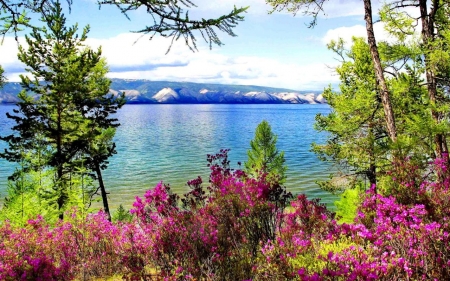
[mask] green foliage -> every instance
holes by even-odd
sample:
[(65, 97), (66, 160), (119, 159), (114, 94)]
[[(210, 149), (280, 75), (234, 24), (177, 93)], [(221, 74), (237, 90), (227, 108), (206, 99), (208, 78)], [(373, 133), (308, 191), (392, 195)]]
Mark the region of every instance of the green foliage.
[[(420, 87), (416, 85), (413, 87), (422, 89), (427, 97), (425, 105), (427, 110), (422, 110), (426, 115), (414, 119), (428, 135), (426, 138), (427, 145), (431, 147), (433, 153), (423, 152), (430, 158), (436, 158), (443, 157), (448, 151), (447, 137), (450, 128), (448, 116), (448, 112), (450, 101), (448, 95), (450, 60), (450, 51), (448, 43), (450, 26), (449, 16), (450, 12), (450, 1), (434, 1), (430, 4), (426, 1), (420, 1), (399, 5), (392, 1), (386, 3), (381, 10), (380, 16), (385, 25), (387, 30), (397, 41), (386, 48), (387, 66), (390, 72), (396, 75), (396, 80), (404, 76), (405, 70), (408, 74), (412, 71), (417, 72), (422, 81)], [(418, 26), (420, 31), (420, 37), (412, 34)], [(410, 136), (416, 137), (414, 133), (423, 131), (415, 130)], [(392, 60), (393, 56), (397, 61)], [(417, 26), (417, 22), (422, 23)], [(403, 50), (398, 52), (399, 48)]]
[(334, 202), (336, 209), (336, 217), (339, 223), (349, 223), (347, 224), (353, 223), (355, 218), (357, 214), (357, 209), (360, 203), (362, 193), (358, 187), (351, 189), (346, 189), (340, 196), (340, 200)]
[[(342, 60), (341, 65), (336, 70), (340, 77), (340, 92), (333, 92), (331, 88), (325, 90), (324, 95), (333, 110), (328, 116), (317, 115), (315, 126), (317, 130), (329, 132), (329, 136), (326, 144), (313, 144), (313, 151), (318, 154), (320, 159), (334, 163), (338, 169), (330, 181), (321, 184), (326, 190), (337, 192), (354, 187), (359, 180), (367, 181), (371, 184), (377, 184), (377, 188), (386, 190), (390, 185), (384, 179), (392, 168), (392, 161), (395, 155), (400, 158), (407, 157), (414, 160), (421, 168), (425, 167), (428, 159), (434, 157), (434, 140), (436, 135), (444, 133), (449, 128), (447, 122), (434, 123), (430, 108), (430, 100), (423, 80), (424, 66), (417, 43), (412, 39), (408, 43), (400, 42), (394, 44), (380, 43), (380, 56), (385, 67), (390, 75), (386, 78), (391, 94), (391, 99), (395, 114), (397, 133), (397, 141), (394, 143), (390, 141), (385, 125), (383, 108), (372, 68), (372, 63), (368, 46), (362, 38), (353, 38), (353, 44), (350, 50), (345, 50), (343, 41), (331, 42), (329, 46)], [(444, 103), (434, 109), (443, 112), (449, 106)]]
[(22, 30), (26, 27), (30, 27), (30, 19), (27, 15), (26, 9), (35, 12), (39, 10), (43, 11), (45, 6), (48, 6), (44, 3), (47, 1), (43, 1), (42, 9), (38, 9), (41, 3), (39, 3), (32, 1), (20, 1), (12, 3), (9, 1), (0, 1), (0, 22), (4, 22), (0, 27), (0, 36), (5, 36), (6, 34), (11, 32), (15, 34), (17, 40), (17, 33)]
[(313, 18), (310, 22), (309, 27), (315, 26), (317, 22), (317, 17), (320, 12), (324, 13), (323, 6), (327, 0), (266, 0), (266, 3), (273, 7), (272, 13), (275, 11), (282, 11), (286, 10), (286, 11), (295, 15), (300, 11), (302, 11), (304, 15), (309, 16)]
[[(353, 45), (350, 50), (345, 50), (343, 41), (331, 42), (328, 47), (337, 54), (342, 64), (336, 69), (341, 81), (339, 92), (335, 92), (330, 88), (325, 89), (324, 95), (332, 108), (332, 112), (327, 116), (317, 116), (316, 129), (330, 133), (326, 144), (314, 144), (313, 149), (322, 160), (333, 162), (338, 169), (338, 174), (349, 185), (337, 186), (333, 180), (321, 184), (325, 189), (336, 192), (352, 186), (362, 178), (366, 179), (372, 184), (379, 182), (385, 183), (384, 178), (393, 160), (408, 157), (418, 163), (420, 169), (424, 169), (429, 159), (443, 157), (448, 151), (447, 141), (450, 128), (448, 113), (450, 108), (449, 89), (450, 51), (448, 41), (450, 37), (450, 1), (434, 1), (430, 4), (426, 1), (387, 1), (380, 10), (380, 18), (386, 30), (394, 39), (389, 42), (370, 40), (371, 49), (363, 39), (353, 39)], [(291, 13), (301, 12), (314, 17), (310, 25), (315, 25), (318, 13), (324, 12), (323, 7), (327, 1), (319, 0), (267, 0), (275, 12), (285, 10)], [(364, 6), (369, 13), (371, 9), (371, 1), (364, 1)], [(367, 31), (370, 31), (371, 19), (367, 17)], [(373, 65), (377, 66), (376, 77)], [(416, 33), (419, 28), (421, 37)]]
[[(138, 0), (134, 1), (128, 0), (117, 1), (109, 0), (97, 0), (98, 5), (112, 5), (116, 7), (128, 18), (128, 13), (135, 10), (146, 11), (149, 15), (149, 20), (153, 24), (148, 24), (142, 29), (135, 32), (150, 34), (151, 38), (156, 34), (166, 37), (172, 38), (168, 52), (174, 41), (182, 38), (191, 50), (197, 50), (197, 40), (193, 33), (194, 31), (198, 31), (204, 40), (208, 43), (211, 48), (213, 44), (220, 46), (223, 44), (219, 38), (216, 31), (219, 30), (231, 36), (236, 36), (233, 30), (239, 22), (244, 20), (243, 12), (244, 14), (249, 7), (234, 8), (231, 12), (214, 19), (189, 19), (189, 11), (183, 10), (186, 8), (190, 9), (197, 6), (190, 0), (180, 0), (154, 1)], [(11, 32), (16, 35), (26, 27), (36, 28), (32, 24), (31, 15), (36, 14), (44, 16), (51, 14), (55, 6), (59, 6), (59, 1), (51, 0), (32, 1), (26, 0), (21, 0), (17, 1), (0, 1), (0, 23), (3, 22), (0, 26), (0, 36), (4, 35)], [(66, 0), (69, 7), (73, 4), (73, 0)]]
[(112, 220), (114, 222), (131, 222), (131, 221), (133, 217), (131, 213), (127, 210), (124, 208), (122, 204), (120, 204), (117, 210), (113, 213)]
[[(24, 226), (29, 219), (34, 219), (39, 215), (52, 226), (57, 222), (60, 211), (56, 202), (58, 194), (53, 191), (55, 170), (50, 169), (25, 172), (19, 169), (17, 172), (17, 180), (9, 182), (4, 205), (0, 210), (0, 221), (4, 221), (8, 220), (11, 224), (18, 226)], [(92, 180), (85, 171), (84, 175), (81, 173), (73, 174), (70, 179), (67, 195), (67, 205), (77, 207), (80, 215), (88, 211), (89, 201), (93, 191)]]
[(2, 88), (6, 82), (6, 78), (4, 76), (4, 70), (0, 64), (0, 88)]
[[(190, 0), (168, 0), (163, 2), (159, 2), (140, 0), (125, 0), (118, 2), (113, 0), (98, 1), (104, 5), (115, 5), (125, 14), (132, 10), (145, 9), (153, 18), (153, 25), (148, 25), (144, 28), (136, 32), (153, 35), (158, 34), (164, 37), (168, 37), (172, 38), (172, 43), (180, 38), (182, 38), (188, 47), (193, 51), (197, 50), (197, 41), (192, 31), (199, 31), (203, 39), (208, 43), (211, 49), (213, 44), (220, 46), (223, 45), (214, 28), (226, 33), (231, 36), (236, 36), (233, 31), (237, 24), (245, 18), (242, 15), (249, 7), (233, 8), (232, 12), (215, 19), (208, 19), (194, 20), (189, 18), (188, 11), (184, 12), (184, 7), (190, 8), (196, 5)], [(167, 52), (171, 51), (169, 47)]]
[[(321, 160), (330, 161), (336, 164), (340, 175), (347, 175), (345, 182), (353, 183), (360, 176), (366, 176), (374, 182), (376, 177), (376, 170), (385, 166), (387, 162), (384, 156), (390, 149), (388, 137), (384, 124), (384, 117), (381, 102), (377, 94), (377, 88), (373, 71), (373, 66), (368, 46), (362, 38), (353, 38), (353, 45), (350, 51), (345, 50), (343, 41), (332, 42), (327, 46), (342, 58), (342, 64), (336, 70), (341, 79), (340, 92), (333, 92), (331, 87), (325, 89), (324, 96), (333, 110), (327, 115), (317, 114), (315, 128), (319, 131), (328, 131), (329, 136), (325, 144), (313, 144), (313, 150)], [(348, 188), (348, 186), (336, 187), (336, 181), (330, 181), (327, 185), (331, 191)]]
[(248, 156), (248, 160), (245, 164), (246, 171), (252, 176), (257, 177), (263, 174), (267, 174), (266, 178), (270, 181), (276, 181), (279, 183), (284, 183), (286, 179), (285, 173), (287, 169), (285, 165), (284, 152), (279, 152), (277, 148), (276, 149), (277, 136), (273, 134), (270, 124), (264, 119), (257, 127), (255, 133), (255, 138), (250, 143), (251, 149), (247, 151)]
[(327, 262), (326, 257), (331, 253), (338, 254), (353, 247), (357, 247), (357, 244), (353, 242), (351, 238), (343, 236), (333, 241), (319, 241), (311, 238), (311, 245), (308, 251), (304, 251), (303, 253), (289, 259), (290, 264), (295, 268), (303, 268), (311, 272), (321, 272), (327, 266)]
[[(25, 175), (23, 172), (18, 181), (10, 182), (7, 191), (8, 194), (3, 207), (0, 211), (0, 221), (4, 221), (8, 220), (11, 224), (18, 226), (24, 226), (29, 219), (34, 219), (37, 215), (41, 215), (47, 221), (51, 224), (54, 224), (58, 219), (58, 210), (53, 206), (52, 202), (46, 199), (44, 192), (45, 187), (41, 189), (41, 186), (35, 184), (34, 177), (37, 174), (31, 175), (31, 173)], [(46, 177), (44, 186), (49, 186), (48, 181)], [(41, 175), (40, 182), (44, 181), (44, 175)]]
[[(23, 91), (19, 94), (20, 101), (13, 114), (6, 115), (17, 124), (13, 127), (14, 134), (0, 138), (8, 143), (9, 147), (1, 156), (9, 161), (21, 163), (21, 172), (43, 171), (51, 169), (54, 173), (52, 193), (61, 215), (69, 206), (82, 204), (86, 198), (81, 197), (73, 202), (71, 198), (75, 185), (77, 190), (84, 184), (77, 184), (74, 179), (84, 178), (85, 172), (80, 172), (85, 168), (94, 170), (91, 164), (95, 165), (95, 171), (106, 168), (108, 157), (115, 153), (114, 144), (111, 140), (114, 133), (114, 127), (118, 127), (117, 119), (111, 117), (124, 103), (124, 97), (109, 94), (110, 80), (106, 78), (107, 69), (106, 63), (101, 57), (101, 49), (94, 51), (84, 45), (90, 27), (84, 28), (81, 34), (77, 33), (78, 29), (76, 25), (69, 28), (65, 26), (66, 19), (59, 4), (57, 2), (42, 21), (47, 25), (40, 29), (34, 29), (30, 35), (25, 37), (29, 49), (19, 46), (19, 60), (28, 66), (27, 70), (32, 76), (21, 76)], [(11, 180), (17, 180), (17, 175), (12, 175)]]
[(414, 27), (416, 19), (407, 13), (398, 9), (393, 9), (388, 5), (384, 5), (379, 12), (381, 20), (385, 23), (384, 27), (386, 31), (397, 39), (401, 42), (404, 42), (409, 36), (413, 35), (415, 31)]

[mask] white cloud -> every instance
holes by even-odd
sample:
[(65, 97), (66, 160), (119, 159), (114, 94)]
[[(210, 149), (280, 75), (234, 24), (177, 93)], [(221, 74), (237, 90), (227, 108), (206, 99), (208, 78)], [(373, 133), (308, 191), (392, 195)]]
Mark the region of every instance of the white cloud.
[[(3, 42), (0, 46), (0, 64), (1, 64), (3, 68), (12, 68), (10, 67), (18, 68), (18, 67), (22, 68), (25, 66), (19, 62), (17, 57), (18, 49), (18, 45), (19, 43), (12, 37), (5, 37)], [(18, 40), (23, 46), (25, 42), (25, 41), (23, 37), (19, 37)]]
[(124, 78), (198, 82), (258, 85), (298, 89), (322, 89), (329, 83), (336, 82), (336, 78), (331, 75), (331, 71), (323, 64), (302, 65), (292, 64), (284, 64), (270, 58), (251, 56), (241, 56), (231, 57), (220, 54), (220, 49), (210, 50), (204, 47), (198, 52), (193, 53), (183, 44), (179, 42), (173, 46), (169, 54), (165, 55), (169, 42), (160, 38), (154, 38), (151, 42), (143, 38), (133, 45), (135, 34), (122, 34), (116, 37), (105, 40), (88, 41), (93, 45), (102, 45), (105, 54), (112, 70), (108, 77)]
[(196, 0), (192, 1), (198, 6), (191, 11), (194, 12), (197, 10), (207, 15), (212, 13), (212, 15), (206, 17), (214, 17), (222, 15), (230, 12), (235, 5), (237, 8), (244, 7), (250, 7), (247, 11), (248, 14), (267, 14), (270, 9), (271, 11), (271, 5), (266, 4), (265, 0), (222, 0), (218, 1), (204, 0)]
[[(328, 44), (332, 40), (336, 40), (340, 38), (344, 39), (346, 43), (346, 47), (351, 47), (352, 37), (360, 37), (367, 38), (367, 34), (366, 27), (362, 25), (353, 25), (355, 26), (344, 27), (340, 27), (333, 29), (328, 30), (324, 36), (321, 40), (323, 44)], [(374, 31), (377, 42), (383, 41), (392, 42), (396, 40), (384, 30), (384, 24), (380, 22), (375, 24), (374, 25)]]
[(122, 34), (116, 37), (105, 40), (91, 40), (92, 45), (102, 45), (104, 53), (112, 70), (108, 77), (139, 79), (200, 82), (257, 85), (298, 89), (321, 89), (329, 83), (337, 82), (336, 78), (331, 75), (331, 71), (323, 64), (302, 65), (294, 64), (284, 64), (270, 58), (251, 56), (241, 56), (231, 57), (220, 54), (220, 49), (215, 49), (211, 51), (203, 46), (199, 52), (193, 53), (183, 44), (179, 42), (173, 46), (171, 52), (165, 56), (169, 41), (159, 38), (154, 38), (151, 42), (143, 38), (133, 45), (135, 34)]
[[(219, 1), (203, 0), (194, 0), (194, 3), (198, 6), (191, 11), (196, 13), (196, 10), (205, 13), (211, 13), (215, 16), (224, 14), (230, 11), (234, 6), (239, 7), (245, 7), (249, 5), (248, 14), (253, 15), (257, 15), (266, 14), (274, 8), (271, 5), (267, 4), (265, 0), (223, 0)], [(333, 0), (324, 2), (323, 11), (318, 14), (318, 17), (333, 18), (364, 15), (364, 3), (360, 0)], [(381, 6), (381, 1), (374, 0), (372, 1), (373, 11), (376, 13)], [(302, 17), (303, 13), (300, 10), (297, 15)], [(283, 10), (282, 14), (291, 15), (291, 14)]]
[[(364, 6), (363, 1), (359, 0), (332, 0), (326, 1), (323, 5), (323, 10), (318, 13), (318, 18), (335, 18), (353, 16), (359, 16), (364, 15)], [(373, 12), (377, 12), (381, 5), (381, 1), (376, 1), (372, 1), (372, 8)], [(297, 14), (299, 16), (303, 15), (304, 10), (300, 10)], [(266, 4), (266, 10), (270, 10), (272, 7)], [(263, 0), (252, 0), (255, 2), (266, 2)], [(287, 12), (283, 11), (282, 14), (288, 14)]]
[[(107, 59), (110, 66), (141, 66), (151, 64), (164, 64), (185, 63), (187, 62), (186, 57), (192, 53), (184, 43), (182, 40), (174, 43), (169, 54), (165, 55), (170, 45), (170, 40), (160, 37), (156, 37), (149, 41), (148, 36), (141, 37), (143, 36), (131, 33), (126, 33), (124, 34), (120, 34), (114, 37), (106, 39), (88, 39), (87, 42), (91, 47), (96, 48), (102, 45), (102, 53)], [(199, 47), (199, 49), (203, 49), (203, 47)]]
[(144, 71), (136, 71), (114, 72), (109, 73), (109, 77), (136, 79), (143, 79), (213, 83), (234, 84), (257, 85), (286, 88), (301, 90), (321, 90), (330, 83), (334, 83), (338, 81), (331, 69), (322, 64), (299, 65), (293, 64), (284, 64), (271, 59), (267, 59), (255, 57), (240, 57), (224, 60), (217, 58), (215, 54), (191, 60), (188, 65), (181, 67), (161, 67), (154, 70)]
[[(254, 85), (288, 88), (299, 90), (316, 89), (322, 89), (330, 83), (336, 82), (337, 78), (332, 76), (332, 71), (322, 64), (318, 63), (307, 65), (303, 65), (291, 63), (283, 63), (271, 58), (252, 56), (226, 56), (220, 53), (220, 49), (210, 50), (206, 47), (199, 47), (199, 52), (192, 53), (182, 42), (177, 42), (173, 45), (170, 54), (164, 55), (171, 41), (156, 36), (152, 41), (142, 38), (133, 44), (140, 35), (126, 33), (128, 34), (120, 34), (115, 37), (106, 39), (88, 39), (87, 43), (94, 48), (102, 46), (103, 54), (106, 58), (111, 71), (107, 76), (119, 78), (162, 80)], [(23, 67), (16, 58), (17, 46), (9, 44), (1, 46), (1, 55), (0, 62), (7, 71), (7, 77), (12, 81), (17, 81), (19, 74), (23, 72)]]

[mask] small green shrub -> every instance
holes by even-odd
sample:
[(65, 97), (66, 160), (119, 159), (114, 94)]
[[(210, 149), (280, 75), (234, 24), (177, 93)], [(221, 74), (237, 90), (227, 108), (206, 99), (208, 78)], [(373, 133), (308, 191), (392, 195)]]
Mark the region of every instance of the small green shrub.
[(295, 268), (303, 268), (310, 272), (322, 272), (327, 266), (327, 261), (326, 257), (331, 253), (336, 254), (342, 253), (343, 251), (351, 248), (352, 247), (357, 247), (356, 243), (352, 242), (351, 238), (343, 236), (334, 241), (325, 240), (327, 241), (320, 241), (316, 239), (311, 239), (311, 244), (307, 251), (301, 254), (297, 254), (295, 257), (289, 258), (289, 263)]
[(338, 223), (353, 223), (355, 218), (357, 214), (357, 209), (360, 203), (361, 192), (359, 188), (360, 187), (356, 187), (351, 189), (347, 189), (340, 195), (340, 199), (334, 203), (336, 207), (336, 218), (338, 219)]
[(120, 205), (116, 211), (114, 213), (112, 217), (112, 221), (115, 222), (131, 222), (133, 217), (129, 211), (130, 210), (125, 209), (121, 203)]

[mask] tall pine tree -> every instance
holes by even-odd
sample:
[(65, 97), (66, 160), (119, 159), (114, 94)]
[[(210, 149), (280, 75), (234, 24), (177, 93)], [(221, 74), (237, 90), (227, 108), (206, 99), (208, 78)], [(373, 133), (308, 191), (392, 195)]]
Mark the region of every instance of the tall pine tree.
[[(114, 96), (109, 93), (110, 80), (106, 78), (107, 69), (105, 61), (101, 57), (101, 49), (93, 50), (84, 45), (90, 27), (85, 27), (79, 36), (77, 25), (67, 28), (65, 24), (66, 19), (58, 2), (49, 12), (42, 20), (47, 26), (39, 30), (35, 28), (30, 35), (26, 37), (28, 48), (20, 47), (18, 56), (20, 61), (25, 64), (30, 75), (21, 75), (21, 84), (24, 89), (19, 96), (18, 109), (14, 110), (14, 114), (8, 114), (7, 117), (13, 119), (16, 124), (13, 128), (14, 134), (1, 138), (9, 143), (9, 147), (0, 156), (12, 162), (22, 162), (23, 150), (29, 151), (38, 150), (36, 139), (38, 137), (41, 146), (51, 148), (45, 159), (45, 166), (55, 168), (54, 193), (58, 208), (61, 212), (65, 209), (68, 197), (71, 175), (76, 170), (76, 166), (82, 165), (94, 156), (90, 152), (89, 146), (109, 128), (118, 126), (117, 120), (111, 117), (124, 103), (123, 96)], [(108, 155), (97, 161), (100, 168), (108, 157), (116, 151), (112, 149)], [(27, 165), (27, 169), (33, 169), (32, 165)]]
[[(379, 94), (384, 111), (385, 125), (391, 141), (396, 143), (397, 139), (397, 131), (394, 113), (394, 109), (392, 105), (392, 95), (385, 78), (379, 52), (373, 27), (372, 10), (372, 5), (371, 0), (363, 0), (364, 10), (364, 19), (366, 23), (367, 40), (370, 50), (371, 57), (373, 64), (373, 70), (375, 74), (377, 88), (379, 88)], [(270, 4), (273, 8), (272, 12), (286, 10), (295, 14), (298, 12), (302, 12), (306, 15), (314, 17), (310, 24), (310, 27), (315, 25), (317, 21), (317, 17), (319, 13), (325, 13), (323, 8), (327, 0), (266, 0), (266, 3)]]

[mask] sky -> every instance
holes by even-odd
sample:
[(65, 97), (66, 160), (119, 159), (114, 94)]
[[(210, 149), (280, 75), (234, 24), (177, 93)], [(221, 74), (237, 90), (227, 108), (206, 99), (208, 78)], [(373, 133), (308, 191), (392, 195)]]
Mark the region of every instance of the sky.
[[(132, 32), (151, 24), (151, 17), (143, 10), (131, 12), (128, 19), (115, 7), (102, 6), (100, 10), (95, 0), (75, 0), (70, 13), (65, 11), (68, 25), (78, 24), (81, 30), (85, 25), (90, 24), (87, 44), (93, 48), (102, 47), (102, 52), (109, 66), (108, 78), (145, 79), (156, 81), (183, 81), (192, 82), (268, 86), (302, 91), (313, 90), (320, 91), (329, 85), (337, 87), (339, 80), (333, 70), (339, 63), (335, 54), (327, 49), (326, 44), (340, 37), (350, 43), (352, 36), (365, 36), (365, 28), (363, 4), (362, 0), (334, 0), (326, 2), (324, 8), (326, 14), (320, 13), (317, 25), (313, 28), (306, 27), (311, 20), (299, 13), (295, 16), (286, 12), (276, 12), (269, 14), (271, 7), (262, 0), (192, 0), (198, 7), (190, 9), (189, 18), (214, 18), (231, 11), (233, 7), (249, 7), (244, 20), (233, 30), (238, 36), (232, 37), (224, 33), (217, 32), (224, 45), (220, 47), (214, 45), (211, 50), (198, 33), (198, 52), (193, 52), (181, 41), (175, 43), (168, 54), (165, 54), (170, 44), (170, 40), (156, 36), (152, 39)], [(0, 48), (0, 62), (9, 81), (19, 81), (19, 75), (25, 73), (25, 67), (17, 58), (18, 45), (12, 34), (6, 36)], [(375, 31), (378, 40), (388, 38), (380, 24), (375, 24)], [(374, 13), (378, 10), (381, 4), (378, 0), (372, 0)], [(26, 31), (19, 33), (19, 42), (23, 42)]]

